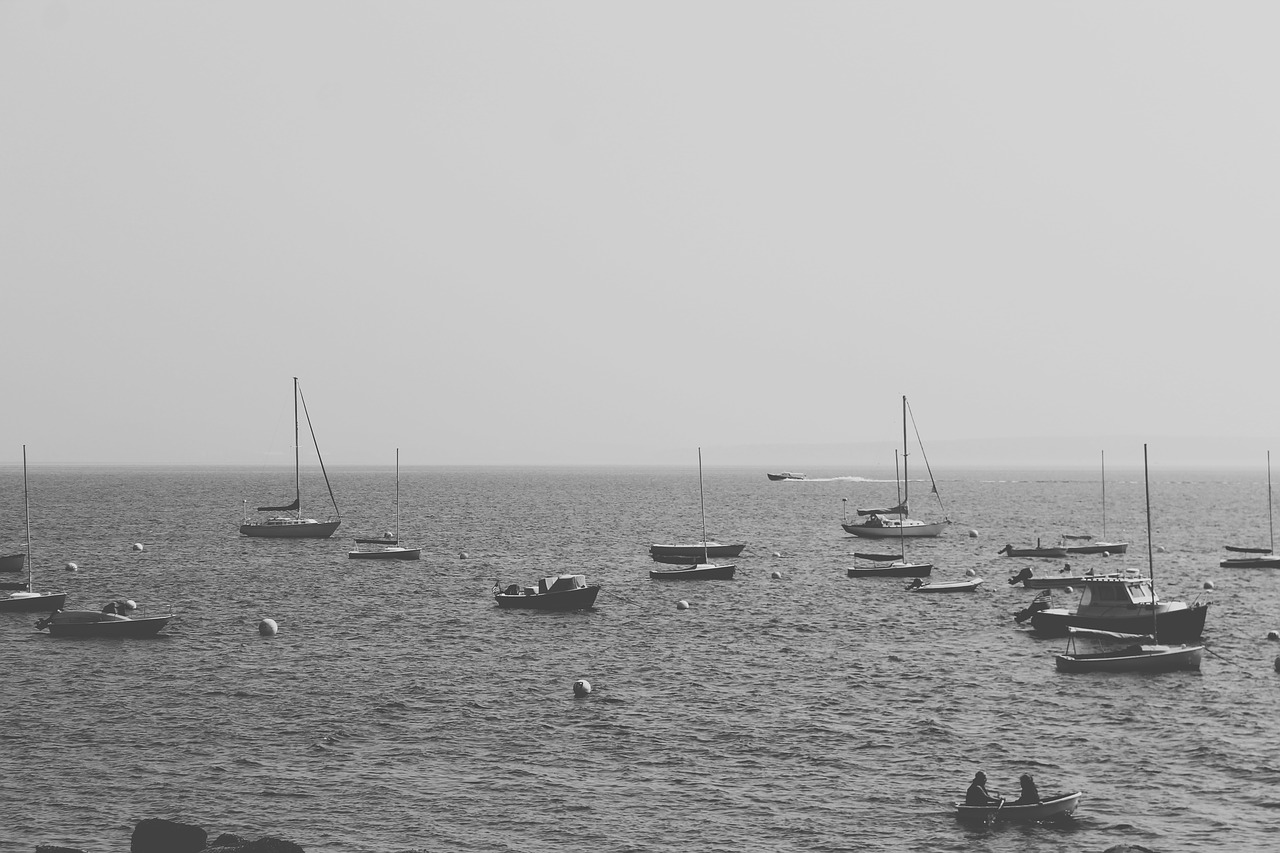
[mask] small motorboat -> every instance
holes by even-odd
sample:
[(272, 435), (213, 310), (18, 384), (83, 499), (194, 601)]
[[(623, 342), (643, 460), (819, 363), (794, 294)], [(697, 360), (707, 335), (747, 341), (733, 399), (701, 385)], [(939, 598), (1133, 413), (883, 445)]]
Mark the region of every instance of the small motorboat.
[(725, 564), (697, 563), (681, 568), (662, 570), (652, 570), (648, 573), (651, 579), (660, 580), (725, 580), (734, 578), (736, 571), (736, 564), (729, 563)]
[(392, 545), (387, 547), (377, 548), (357, 549), (348, 553), (349, 559), (411, 560), (420, 560), (421, 548), (411, 548)]
[(1059, 794), (1038, 803), (1020, 804), (1002, 802), (997, 805), (977, 806), (956, 802), (957, 818), (963, 821), (989, 824), (1007, 822), (1031, 822), (1058, 819), (1071, 815), (1077, 807), (1082, 792)]
[(561, 574), (540, 579), (537, 585), (522, 587), (513, 583), (504, 589), (496, 581), (492, 591), (499, 607), (513, 609), (531, 609), (551, 611), (572, 611), (592, 608), (600, 589), (600, 585), (588, 585), (583, 574)]
[(908, 591), (919, 593), (938, 593), (971, 592), (984, 582), (982, 578), (971, 578), (961, 581), (935, 582), (925, 583), (918, 577), (906, 586)]
[(857, 577), (910, 577), (919, 578), (929, 576), (932, 570), (932, 564), (919, 564), (907, 561), (904, 555), (882, 554), (855, 552), (854, 557), (868, 562), (870, 565), (856, 565), (847, 569), (847, 576), (852, 578)]
[(796, 472), (781, 472), (779, 473), (768, 473), (767, 476), (770, 481), (799, 480), (806, 480), (807, 474)]
[[(1076, 535), (1064, 534), (1062, 538), (1062, 545), (1069, 555), (1092, 555), (1096, 554), (1113, 555), (1125, 554), (1130, 544), (1125, 542), (1093, 541), (1092, 536), (1087, 534)], [(1067, 544), (1071, 541), (1082, 541), (1088, 544)]]
[(1068, 555), (1067, 548), (1060, 546), (1042, 547), (1038, 540), (1035, 548), (1014, 548), (1011, 544), (1007, 544), (996, 553), (1021, 558), (1035, 557), (1044, 558), (1063, 558)]
[(106, 605), (101, 611), (81, 610), (58, 610), (35, 622), (36, 630), (47, 630), (51, 637), (74, 637), (137, 638), (154, 637), (174, 618), (172, 614), (152, 617), (126, 615), (137, 608), (131, 601), (117, 600)]
[[(1020, 583), (1027, 589), (1043, 589), (1072, 587), (1080, 585), (1086, 581), (1095, 577), (1119, 577), (1119, 573), (1096, 575), (1090, 571), (1083, 575), (1060, 574), (1056, 576), (1035, 576), (1032, 568), (1026, 567), (1019, 572), (1009, 577), (1008, 582), (1011, 586)], [(1060, 572), (1069, 571), (1070, 567), (1068, 563)]]
[(1055, 608), (1036, 600), (1025, 611), (1035, 632), (1042, 636), (1057, 637), (1067, 636), (1069, 627), (1138, 635), (1150, 633), (1154, 623), (1158, 643), (1194, 643), (1202, 636), (1206, 619), (1208, 603), (1197, 602), (1163, 601), (1155, 596), (1151, 579), (1131, 572), (1120, 575), (1086, 577), (1082, 579), (1083, 591), (1077, 608)]

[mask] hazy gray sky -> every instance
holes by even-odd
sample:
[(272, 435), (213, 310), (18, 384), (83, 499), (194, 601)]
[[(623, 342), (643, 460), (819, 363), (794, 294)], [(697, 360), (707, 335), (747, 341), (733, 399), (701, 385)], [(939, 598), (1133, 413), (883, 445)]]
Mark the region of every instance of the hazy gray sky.
[(261, 464), (291, 439), (291, 376), (299, 376), (328, 463), (403, 463), (686, 462), (762, 445), (831, 445), (900, 439), (900, 395), (908, 395), (927, 444), (976, 438), (1080, 438), (1092, 465), (1102, 436), (1188, 436), (1261, 454), (1280, 419), (1275, 387), (1280, 114), (1276, 109), (1278, 7), (1269, 3), (553, 2), (0, 2), (0, 251), (5, 347), (0, 462), (18, 460), (24, 442), (42, 462)]

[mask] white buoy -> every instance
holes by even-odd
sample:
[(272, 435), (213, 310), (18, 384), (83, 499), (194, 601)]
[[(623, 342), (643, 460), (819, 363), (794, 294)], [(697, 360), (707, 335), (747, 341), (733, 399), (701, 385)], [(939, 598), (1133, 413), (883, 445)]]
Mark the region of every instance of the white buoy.
[(1101, 553), (1103, 557), (1108, 557), (1110, 556), (1110, 552), (1105, 550)]
[(127, 609), (132, 611), (137, 609), (137, 605), (135, 601), (130, 599), (131, 600), (124, 600), (120, 603)]
[(780, 558), (781, 556), (780, 552), (776, 551), (772, 552), (772, 554), (773, 558)]
[(258, 628), (261, 636), (275, 636), (278, 631), (278, 626), (274, 619), (269, 618), (265, 618), (260, 621)]
[(969, 568), (965, 570), (965, 575), (968, 577), (972, 577), (976, 576), (976, 572), (973, 568)]
[(1071, 586), (1067, 586), (1063, 589), (1064, 593), (1069, 595), (1073, 594), (1074, 590)]
[(469, 557), (468, 556), (467, 552), (461, 552), (459, 556), (461, 560), (462, 559), (466, 559)]
[(1273, 630), (1268, 632), (1266, 638), (1272, 641), (1280, 640), (1280, 631)]
[(968, 534), (970, 538), (977, 538), (979, 534), (976, 529), (970, 529)]
[(65, 569), (70, 572), (74, 572), (78, 570), (78, 565), (74, 562), (67, 562), (65, 565)]
[(1206, 590), (1213, 590), (1215, 587), (1213, 581), (1205, 581), (1202, 587)]
[(134, 543), (131, 550), (140, 552), (144, 550), (144, 547), (142, 543)]
[(575, 696), (580, 698), (589, 695), (592, 691), (592, 687), (589, 681), (583, 679), (579, 679), (573, 683), (573, 691)]
[(771, 574), (771, 579), (782, 579), (782, 574), (778, 571), (773, 571)]
[(679, 600), (676, 606), (678, 610), (687, 610), (689, 607), (687, 600)]

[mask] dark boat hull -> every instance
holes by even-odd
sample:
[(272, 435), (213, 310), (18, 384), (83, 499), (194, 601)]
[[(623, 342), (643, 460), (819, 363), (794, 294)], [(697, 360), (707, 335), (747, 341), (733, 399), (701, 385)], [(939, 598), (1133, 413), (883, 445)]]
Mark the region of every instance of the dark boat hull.
[(665, 558), (677, 557), (692, 558), (699, 560), (706, 558), (734, 558), (740, 555), (745, 548), (745, 544), (725, 544), (709, 544), (704, 548), (701, 544), (693, 545), (651, 545), (650, 554), (656, 562), (673, 562)]
[(847, 570), (847, 575), (852, 578), (863, 577), (928, 577), (933, 569), (931, 564), (900, 563), (865, 567), (852, 567)]
[(303, 538), (322, 539), (331, 537), (340, 525), (340, 521), (304, 521), (306, 522), (284, 524), (274, 523), (252, 523), (240, 525), (240, 534), (247, 536), (261, 538), (271, 538), (294, 539)]
[(51, 612), (62, 609), (66, 603), (67, 593), (53, 594), (14, 598), (0, 598), (0, 613), (11, 612), (35, 613), (40, 612)]
[[(1046, 610), (1035, 613), (1030, 617), (1032, 628), (1041, 636), (1056, 637), (1067, 636), (1069, 627), (1126, 634), (1151, 635), (1153, 622), (1150, 607), (1135, 608), (1132, 616), (1098, 618), (1079, 615), (1073, 612)], [(1170, 644), (1193, 643), (1201, 638), (1206, 620), (1208, 604), (1198, 604), (1186, 608), (1159, 614), (1155, 622), (1157, 631), (1156, 642)]]
[(1221, 561), (1219, 565), (1224, 568), (1280, 568), (1280, 556), (1271, 554), (1261, 556), (1228, 558)]
[(1076, 546), (1067, 546), (1065, 549), (1068, 555), (1083, 555), (1104, 554), (1117, 555), (1126, 553), (1130, 543), (1095, 543), (1095, 544)]
[(510, 594), (500, 592), (493, 594), (499, 607), (510, 609), (522, 609), (552, 611), (572, 611), (592, 608), (601, 588), (598, 584), (577, 589), (533, 594), (534, 595)]
[(1183, 645), (1175, 647), (1164, 646), (1154, 649), (1150, 647), (1132, 647), (1111, 652), (1076, 654), (1066, 654), (1055, 656), (1057, 671), (1074, 673), (1091, 672), (1117, 673), (1122, 672), (1168, 672), (1182, 670), (1199, 670), (1204, 647), (1199, 645), (1188, 646)]
[(732, 564), (715, 565), (699, 564), (683, 569), (659, 570), (651, 570), (649, 574), (651, 579), (660, 580), (722, 580), (733, 579), (736, 572), (736, 565)]

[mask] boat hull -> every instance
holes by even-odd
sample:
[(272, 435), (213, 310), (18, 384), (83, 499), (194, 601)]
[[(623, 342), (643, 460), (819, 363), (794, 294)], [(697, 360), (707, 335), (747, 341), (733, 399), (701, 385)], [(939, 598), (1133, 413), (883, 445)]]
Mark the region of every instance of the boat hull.
[(861, 577), (928, 577), (932, 570), (932, 564), (919, 564), (900, 562), (864, 567), (852, 567), (847, 570), (847, 576), (852, 578)]
[[(1153, 620), (1150, 606), (1127, 608), (1115, 608), (1113, 613), (1081, 616), (1077, 612), (1060, 609), (1046, 609), (1032, 614), (1030, 618), (1032, 628), (1041, 636), (1056, 637), (1067, 636), (1070, 628), (1075, 628), (1138, 635), (1151, 634)], [(1155, 621), (1157, 632), (1156, 641), (1166, 643), (1193, 643), (1201, 638), (1206, 620), (1208, 604), (1197, 605), (1159, 612)]]
[(693, 558), (699, 561), (705, 557), (714, 557), (733, 558), (739, 556), (745, 548), (745, 543), (725, 545), (708, 542), (705, 547), (700, 543), (692, 545), (667, 545), (655, 544), (650, 546), (650, 555), (655, 561), (664, 562), (673, 562), (673, 560), (663, 558)]
[(349, 552), (349, 558), (354, 559), (397, 560), (420, 560), (421, 548), (389, 547), (384, 549), (374, 550), (361, 550)]
[(804, 474), (788, 472), (783, 472), (781, 473), (768, 473), (767, 476), (769, 480), (773, 481), (796, 480), (802, 480), (806, 479), (806, 475)]
[(38, 628), (47, 629), (51, 637), (80, 638), (144, 638), (156, 636), (171, 620), (172, 616), (134, 618), (91, 611), (67, 611), (54, 614), (37, 624)]
[(245, 536), (261, 538), (285, 538), (290, 539), (303, 538), (322, 539), (331, 537), (339, 527), (341, 521), (327, 521), (323, 522), (312, 519), (297, 520), (291, 518), (288, 522), (270, 521), (259, 523), (247, 523), (240, 526), (240, 533)]
[(736, 572), (736, 564), (697, 564), (681, 569), (659, 570), (652, 570), (648, 573), (651, 579), (660, 580), (722, 580), (733, 579)]
[(1269, 554), (1260, 556), (1251, 557), (1229, 558), (1222, 560), (1219, 565), (1224, 568), (1280, 568), (1280, 555)]
[(984, 581), (980, 578), (962, 581), (944, 582), (935, 582), (911, 587), (910, 591), (916, 593), (946, 593), (969, 592), (975, 591)]
[(25, 553), (19, 553), (17, 554), (0, 556), (0, 573), (17, 573), (23, 570), (25, 562)]
[(1089, 545), (1075, 546), (1067, 546), (1065, 549), (1068, 555), (1084, 555), (1107, 554), (1113, 555), (1126, 554), (1130, 543), (1094, 543)]
[(842, 524), (843, 529), (854, 536), (877, 539), (918, 538), (937, 537), (944, 531), (949, 522), (922, 522), (909, 520), (901, 522), (886, 519), (882, 525), (854, 524)]
[(1004, 554), (1011, 557), (1022, 558), (1063, 558), (1067, 556), (1069, 549), (1060, 547), (1015, 549), (1008, 546), (997, 553)]
[(601, 588), (598, 584), (577, 589), (528, 595), (497, 592), (493, 595), (499, 607), (509, 609), (521, 609), (551, 611), (572, 611), (592, 608)]
[(957, 816), (961, 820), (979, 823), (1032, 822), (1064, 817), (1073, 813), (1077, 807), (1081, 795), (1079, 791), (1071, 794), (1059, 795), (1036, 804), (1016, 805), (1011, 803), (1000, 806), (972, 806), (956, 802)]
[(43, 595), (17, 595), (0, 599), (0, 613), (11, 612), (31, 613), (36, 612), (52, 612), (63, 608), (67, 597), (66, 593)]
[(1204, 647), (1198, 645), (1190, 646), (1183, 645), (1175, 647), (1165, 646), (1161, 647), (1137, 646), (1109, 652), (1082, 654), (1066, 654), (1055, 656), (1057, 671), (1074, 673), (1095, 672), (1113, 673), (1130, 672), (1165, 672), (1183, 670), (1199, 670)]

